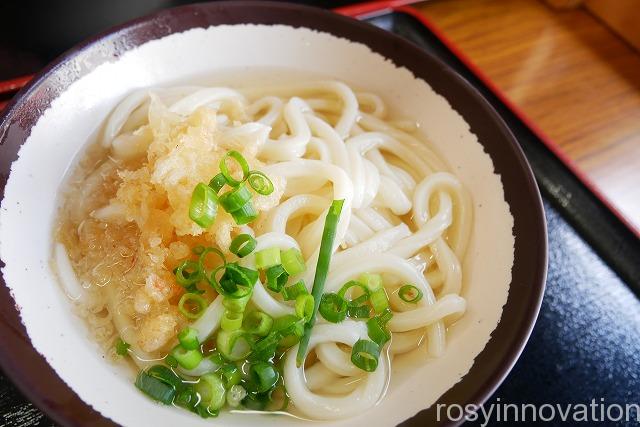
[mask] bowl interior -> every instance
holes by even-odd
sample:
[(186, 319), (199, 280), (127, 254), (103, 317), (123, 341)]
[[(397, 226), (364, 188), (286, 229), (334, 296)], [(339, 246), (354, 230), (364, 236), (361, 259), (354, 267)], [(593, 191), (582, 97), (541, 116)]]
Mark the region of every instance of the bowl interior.
[[(386, 399), (366, 414), (334, 424), (367, 423), (373, 425), (397, 424), (433, 404), (467, 374), (498, 324), (509, 295), (515, 251), (518, 260), (518, 241), (529, 223), (531, 234), (544, 247), (538, 216), (523, 214), (520, 203), (540, 202), (531, 186), (530, 172), (500, 124), (478, 97), (432, 60), (416, 64), (418, 49), (404, 46), (404, 53), (392, 62), (359, 42), (365, 36), (351, 34), (360, 26), (338, 18), (317, 19), (311, 27), (329, 30), (329, 21), (336, 20), (341, 37), (305, 28), (294, 28), (312, 20), (303, 12), (292, 25), (206, 25), (214, 22), (193, 8), (184, 8), (172, 15), (167, 13), (147, 22), (155, 32), (140, 32), (117, 60), (106, 63), (94, 45), (79, 51), (70, 62), (77, 66), (76, 75), (62, 74), (70, 80), (55, 87), (50, 106), (28, 111), (26, 102), (34, 102), (32, 92), (57, 82), (45, 76), (8, 115), (27, 114), (24, 136), (3, 134), (19, 145), (25, 140), (7, 183), (1, 209), (0, 254), (5, 265), (3, 279), (13, 295), (32, 344), (43, 355), (58, 375), (88, 404), (113, 421), (125, 425), (189, 423), (194, 426), (210, 424), (189, 414), (153, 404), (133, 388), (131, 372), (105, 362), (55, 281), (49, 264), (58, 190), (69, 167), (116, 103), (135, 88), (176, 84), (228, 76), (231, 69), (242, 72), (273, 67), (338, 79), (381, 95), (397, 115), (418, 119), (422, 130), (472, 194), (474, 202), (474, 230), (464, 265), (464, 296), (468, 301), (468, 313), (450, 329), (447, 351), (443, 358), (427, 360), (421, 351), (395, 361), (392, 384)], [(534, 318), (528, 312), (521, 315), (508, 338), (517, 355)], [(538, 254), (530, 269), (513, 268), (514, 281), (531, 270), (535, 273), (521, 282), (540, 287), (540, 274), (544, 275), (544, 263)], [(488, 361), (496, 378), (490, 386), (495, 386), (514, 360), (503, 355)], [(464, 118), (422, 79), (431, 67), (436, 85), (457, 96), (447, 98), (464, 114)], [(252, 416), (225, 415), (224, 424), (243, 425), (259, 421)], [(260, 417), (260, 424), (298, 424), (294, 418)], [(513, 185), (519, 185), (524, 198), (509, 197)], [(533, 292), (527, 302), (536, 314), (538, 301)], [(225, 22), (253, 18), (231, 14), (224, 17)], [(495, 171), (515, 176), (515, 182), (502, 179)], [(108, 47), (116, 36), (112, 35), (98, 42)], [(477, 384), (474, 390), (479, 394), (487, 384)], [(484, 120), (495, 124), (474, 126)], [(280, 13), (277, 22), (286, 21)], [(480, 133), (481, 144), (473, 132)]]

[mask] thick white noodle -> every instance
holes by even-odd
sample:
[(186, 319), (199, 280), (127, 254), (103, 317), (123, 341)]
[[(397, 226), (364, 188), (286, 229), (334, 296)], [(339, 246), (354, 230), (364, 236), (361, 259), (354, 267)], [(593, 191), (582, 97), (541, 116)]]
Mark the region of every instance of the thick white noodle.
[[(306, 384), (304, 372), (304, 367), (296, 367), (296, 356), (298, 349), (297, 344), (285, 355), (284, 372), (284, 377), (288, 392), (296, 408), (306, 415), (315, 419), (328, 420), (346, 418), (359, 414), (374, 405), (382, 396), (386, 388), (387, 376), (387, 369), (386, 355), (382, 355), (376, 371), (366, 375), (366, 379), (358, 384), (357, 388), (350, 393), (342, 396), (331, 396), (318, 394), (310, 391)], [(310, 352), (319, 344), (327, 342), (338, 342), (352, 347), (357, 340), (367, 338), (366, 326), (361, 322), (345, 321), (338, 325), (330, 324), (320, 324), (315, 326), (308, 348)]]

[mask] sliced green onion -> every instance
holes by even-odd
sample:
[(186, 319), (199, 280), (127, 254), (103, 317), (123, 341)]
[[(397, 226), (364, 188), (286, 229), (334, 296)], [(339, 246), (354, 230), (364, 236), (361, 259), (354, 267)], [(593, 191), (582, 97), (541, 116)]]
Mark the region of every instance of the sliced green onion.
[(276, 331), (279, 335), (280, 340), (278, 346), (283, 348), (287, 348), (295, 345), (304, 334), (304, 323), (296, 315), (289, 314), (274, 320), (273, 331)]
[(128, 354), (128, 351), (131, 345), (127, 343), (119, 337), (116, 341), (115, 348), (116, 353), (120, 356), (124, 356)]
[(398, 295), (404, 302), (411, 303), (415, 304), (422, 299), (423, 295), (422, 291), (413, 285), (404, 285), (398, 290)]
[(362, 318), (369, 318), (370, 316), (370, 312), (371, 308), (367, 305), (363, 305), (357, 306), (349, 305), (347, 311), (347, 316), (351, 318), (361, 319)]
[(241, 210), (245, 205), (251, 201), (252, 195), (250, 191), (244, 183), (243, 183), (223, 194), (219, 198), (219, 202), (226, 212), (233, 213)]
[[(227, 274), (226, 265), (222, 265), (217, 267), (207, 274), (206, 277), (207, 282), (213, 287), (216, 292), (222, 295), (229, 295), (234, 293), (239, 289), (231, 277)], [(220, 272), (223, 272), (219, 279), (217, 277)]]
[(152, 376), (161, 380), (166, 383), (171, 385), (177, 390), (183, 387), (183, 380), (174, 372), (170, 369), (165, 366), (161, 365), (154, 365), (146, 371), (148, 375)]
[(174, 357), (178, 364), (183, 368), (188, 370), (193, 369), (199, 365), (203, 358), (203, 354), (198, 350), (200, 349), (188, 350), (179, 345), (174, 347), (170, 354)]
[(301, 253), (298, 249), (294, 248), (290, 248), (281, 252), (281, 262), (284, 268), (290, 276), (293, 276), (304, 272), (306, 268), (305, 263), (303, 257)]
[(198, 338), (198, 332), (195, 328), (187, 327), (181, 331), (178, 335), (178, 339), (182, 347), (188, 350), (194, 350), (199, 348), (200, 344)]
[(368, 337), (380, 347), (382, 347), (391, 337), (390, 333), (386, 329), (381, 323), (379, 318), (375, 317), (368, 320), (367, 323)]
[(175, 269), (174, 273), (176, 277), (176, 281), (183, 287), (187, 287), (191, 285), (196, 284), (203, 279), (203, 275), (202, 271), (201, 266), (198, 262), (190, 260), (185, 260)]
[(238, 330), (242, 327), (243, 313), (229, 310), (225, 310), (225, 311), (222, 317), (220, 326), (223, 331), (227, 331), (229, 332), (233, 331)]
[(195, 407), (200, 399), (193, 387), (189, 384), (185, 384), (181, 389), (176, 395), (174, 399), (173, 404), (177, 406), (182, 407), (188, 410), (195, 412)]
[(199, 255), (203, 253), (205, 249), (206, 248), (202, 245), (198, 245), (192, 248), (192, 252), (196, 255)]
[(219, 410), (214, 410), (207, 407), (201, 404), (197, 404), (193, 409), (193, 413), (194, 412), (202, 418), (205, 419), (213, 417), (217, 417), (219, 414)]
[(220, 353), (218, 350), (214, 350), (208, 357), (214, 364), (220, 366), (221, 366), (228, 362), (225, 359)]
[[(170, 369), (163, 366), (158, 365), (151, 368), (147, 371), (141, 370), (136, 379), (135, 386), (149, 397), (166, 405), (168, 405), (172, 403), (177, 391), (176, 384), (181, 381)], [(164, 368), (165, 370), (157, 369)]]
[(177, 361), (172, 355), (168, 354), (169, 355), (165, 356), (164, 361), (168, 366), (174, 368), (178, 366), (178, 362)]
[(206, 263), (207, 259), (207, 255), (211, 254), (215, 254), (219, 258), (220, 258), (224, 266), (227, 262), (225, 256), (220, 249), (213, 247), (207, 247), (203, 248), (199, 255), (198, 263), (204, 277), (207, 266)]
[(280, 380), (278, 385), (268, 392), (268, 397), (270, 402), (275, 404), (276, 402), (274, 398), (275, 393), (280, 390), (282, 393), (282, 403), (279, 408), (275, 408), (272, 410), (279, 411), (285, 411), (288, 407), (290, 400), (289, 396), (288, 396), (286, 388), (284, 386), (284, 382)]
[(253, 311), (247, 315), (243, 323), (243, 328), (249, 333), (263, 337), (268, 335), (272, 328), (274, 322), (272, 318), (268, 315), (260, 311)]
[(240, 369), (236, 365), (232, 364), (227, 364), (222, 366), (219, 370), (220, 373), (227, 389), (235, 385), (239, 384), (242, 378), (242, 373)]
[(226, 391), (222, 379), (217, 375), (213, 373), (203, 375), (195, 386), (195, 389), (202, 399), (201, 404), (205, 406), (208, 410), (217, 411), (223, 407), (226, 399)]
[(250, 223), (258, 217), (258, 213), (251, 201), (249, 201), (242, 207), (236, 211), (231, 213), (231, 215), (234, 220), (238, 225), (242, 225)]
[(219, 173), (213, 177), (210, 181), (208, 185), (214, 190), (216, 194), (227, 184), (227, 181), (225, 177), (222, 173)]
[(385, 291), (383, 287), (370, 293), (370, 299), (371, 305), (377, 314), (381, 313), (389, 307), (389, 302)]
[(245, 388), (240, 385), (234, 385), (227, 391), (227, 403), (232, 407), (238, 407), (241, 401), (247, 396), (247, 392)]
[(296, 297), (295, 308), (296, 315), (306, 323), (310, 320), (313, 313), (314, 305), (314, 299), (312, 295), (307, 294), (303, 294)]
[(248, 268), (241, 266), (236, 263), (228, 263), (225, 268), (226, 268), (225, 274), (229, 275), (234, 282), (240, 286), (250, 288), (254, 286), (257, 281), (259, 277), (258, 271)]
[(284, 269), (282, 265), (276, 265), (268, 268), (265, 273), (267, 280), (267, 287), (271, 290), (275, 292), (281, 292), (288, 280), (289, 276)]
[(281, 264), (281, 251), (276, 247), (271, 247), (266, 249), (261, 250), (255, 253), (255, 258), (256, 268), (261, 270), (265, 270), (270, 267)]
[(383, 281), (382, 280), (382, 275), (378, 274), (365, 273), (360, 276), (359, 281), (363, 284), (372, 292), (382, 288)]
[(376, 316), (379, 320), (381, 324), (381, 325), (385, 326), (391, 319), (393, 316), (393, 314), (390, 308), (387, 308), (381, 313), (377, 316)]
[(320, 314), (328, 321), (334, 323), (338, 323), (342, 321), (346, 318), (348, 306), (346, 300), (340, 296), (334, 293), (329, 293), (322, 295), (319, 307)]
[(230, 312), (243, 313), (246, 307), (246, 306), (252, 295), (251, 292), (240, 297), (235, 297), (235, 293), (229, 296), (224, 296), (222, 302), (224, 307)]
[(240, 258), (242, 258), (248, 255), (256, 248), (257, 242), (251, 235), (247, 234), (241, 234), (233, 239), (229, 248), (230, 252), (236, 255)]
[(286, 287), (282, 290), (282, 294), (285, 301), (289, 301), (294, 300), (300, 295), (308, 294), (308, 291), (305, 286), (304, 281), (301, 280), (290, 286)]
[(298, 348), (296, 360), (297, 367), (300, 367), (305, 359), (311, 333), (323, 292), (326, 279), (329, 269), (335, 236), (338, 223), (344, 202), (344, 200), (334, 200), (328, 211), (325, 221), (319, 252), (318, 262), (316, 268), (312, 293), (314, 300), (314, 309), (310, 319), (305, 325), (305, 330)]
[(209, 228), (214, 222), (217, 214), (218, 198), (214, 190), (203, 183), (198, 183), (193, 191), (189, 209), (189, 216), (196, 224), (205, 229)]
[(257, 393), (263, 393), (272, 389), (276, 384), (280, 376), (279, 372), (275, 368), (273, 364), (263, 361), (252, 363), (249, 369), (249, 373), (251, 380), (251, 384)]
[(216, 342), (218, 351), (227, 359), (231, 361), (236, 361), (244, 359), (251, 351), (251, 347), (248, 340), (245, 332), (241, 330), (228, 331), (220, 330), (217, 335)]
[(354, 287), (358, 287), (362, 290), (363, 294), (360, 296), (350, 301), (350, 305), (360, 305), (364, 303), (369, 297), (369, 290), (367, 286), (357, 281), (351, 280), (343, 285), (341, 289), (337, 292), (339, 296), (346, 299), (345, 296), (348, 290)]
[(254, 343), (252, 353), (249, 355), (249, 359), (255, 361), (263, 361), (272, 359), (275, 355), (278, 346), (281, 340), (282, 336), (278, 331), (272, 330), (267, 336)]
[(367, 372), (371, 372), (375, 371), (378, 365), (378, 360), (380, 353), (380, 348), (374, 341), (359, 339), (354, 345), (352, 349), (351, 360), (355, 366)]
[(254, 170), (249, 173), (247, 180), (249, 184), (258, 194), (265, 195), (269, 195), (274, 191), (274, 187), (272, 182), (267, 175), (260, 171)]
[(199, 318), (203, 313), (206, 308), (208, 303), (204, 298), (197, 294), (193, 293), (184, 293), (181, 297), (178, 303), (178, 308), (181, 314), (183, 314), (186, 318), (194, 320)]
[[(235, 187), (239, 185), (248, 178), (249, 174), (249, 166), (245, 158), (238, 151), (232, 150), (226, 153), (220, 161), (220, 164), (219, 164), (221, 172), (224, 177), (229, 185)], [(242, 172), (242, 178), (239, 180), (234, 179), (230, 172), (226, 162), (228, 158), (236, 161), (240, 167)]]

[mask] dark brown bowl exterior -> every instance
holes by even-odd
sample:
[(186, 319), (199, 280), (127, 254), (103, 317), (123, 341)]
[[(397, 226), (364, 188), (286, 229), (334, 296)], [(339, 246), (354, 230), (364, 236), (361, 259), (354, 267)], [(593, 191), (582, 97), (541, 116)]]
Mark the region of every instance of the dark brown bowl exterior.
[[(4, 189), (11, 165), (36, 122), (52, 101), (71, 84), (101, 64), (116, 59), (127, 50), (151, 40), (193, 28), (224, 24), (282, 24), (319, 30), (362, 43), (428, 82), (436, 92), (444, 96), (465, 119), (493, 160), (495, 170), (501, 176), (506, 198), (514, 218), (515, 254), (509, 295), (500, 321), (490, 340), (467, 375), (439, 399), (438, 403), (481, 404), (491, 395), (510, 371), (529, 337), (539, 310), (544, 290), (547, 265), (546, 227), (541, 199), (534, 177), (524, 156), (513, 136), (497, 114), (475, 89), (443, 63), (409, 42), (378, 28), (323, 10), (284, 3), (240, 1), (192, 5), (163, 11), (125, 24), (88, 41), (62, 55), (21, 91), (0, 118), (0, 197), (4, 197)], [(33, 348), (19, 319), (18, 311), (2, 277), (0, 288), (0, 365), (7, 376), (40, 408), (59, 424), (67, 426), (114, 426), (113, 422), (107, 420), (81, 400), (55, 373), (45, 360)], [(406, 421), (402, 425), (454, 425), (449, 421), (436, 421), (436, 404)]]

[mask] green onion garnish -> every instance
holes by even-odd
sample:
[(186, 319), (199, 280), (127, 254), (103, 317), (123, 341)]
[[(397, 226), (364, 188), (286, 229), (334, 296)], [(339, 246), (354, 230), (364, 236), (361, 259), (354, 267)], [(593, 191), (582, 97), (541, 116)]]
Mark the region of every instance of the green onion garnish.
[(174, 347), (170, 354), (174, 357), (178, 364), (185, 369), (189, 370), (193, 369), (199, 365), (203, 358), (203, 356), (199, 349), (188, 350), (184, 348), (180, 345)]
[(281, 251), (276, 247), (266, 248), (255, 253), (255, 258), (256, 268), (261, 270), (265, 270), (270, 267), (281, 264)]
[(354, 306), (349, 304), (347, 311), (347, 316), (351, 318), (361, 319), (364, 318), (369, 318), (370, 314), (371, 308), (367, 305)]
[(365, 285), (369, 291), (370, 296), (369, 296), (372, 307), (376, 313), (380, 313), (390, 306), (384, 289), (381, 275), (377, 274), (362, 274), (359, 281)]
[[(220, 294), (226, 297), (237, 299), (244, 298), (252, 293), (253, 287), (258, 279), (258, 272), (254, 270), (240, 266), (236, 263), (229, 263), (215, 269), (207, 276), (207, 280), (212, 287)], [(218, 280), (218, 275), (221, 271), (225, 271)]]
[(220, 249), (213, 247), (207, 247), (200, 250), (198, 262), (203, 275), (206, 274), (207, 262), (207, 255), (211, 254), (215, 254), (221, 261), (224, 266), (227, 262), (225, 256)]
[(354, 345), (352, 349), (351, 360), (354, 365), (367, 372), (372, 372), (376, 370), (380, 353), (380, 347), (373, 341), (359, 339)]
[(185, 260), (175, 269), (174, 273), (176, 277), (176, 281), (182, 286), (186, 288), (197, 283), (202, 280), (203, 276), (201, 266), (198, 262), (190, 260)]
[[(238, 151), (232, 150), (226, 153), (222, 158), (219, 165), (222, 174), (226, 180), (229, 185), (235, 187), (239, 185), (248, 178), (249, 174), (249, 166), (245, 158)], [(232, 159), (236, 161), (239, 165), (242, 172), (242, 178), (239, 180), (234, 179), (229, 170), (227, 163), (227, 159)]]
[(334, 293), (328, 293), (323, 295), (319, 306), (319, 313), (328, 321), (334, 323), (338, 323), (342, 321), (346, 318), (348, 306), (346, 300), (340, 296)]
[(246, 316), (243, 323), (243, 328), (249, 333), (259, 336), (263, 337), (268, 335), (272, 328), (274, 323), (273, 319), (268, 315), (260, 311), (253, 311)]
[(274, 191), (274, 187), (272, 182), (264, 173), (260, 171), (254, 170), (249, 173), (247, 180), (249, 184), (258, 194), (265, 195), (269, 195)]
[(301, 280), (290, 286), (286, 287), (282, 290), (282, 294), (285, 301), (289, 301), (294, 300), (300, 295), (309, 294), (303, 281)]
[(216, 341), (217, 349), (225, 358), (231, 361), (236, 361), (244, 359), (251, 351), (251, 347), (246, 333), (240, 329), (232, 331), (228, 331), (220, 330), (217, 335)]
[(135, 386), (144, 393), (153, 399), (167, 405), (172, 403), (177, 391), (182, 385), (182, 380), (170, 369), (161, 365), (156, 365), (145, 371), (140, 371), (135, 382)]
[(297, 316), (305, 322), (305, 323), (309, 321), (313, 313), (314, 305), (314, 300), (312, 295), (306, 294), (301, 294), (296, 298), (295, 307), (295, 311)]
[(222, 379), (216, 373), (204, 374), (195, 386), (195, 389), (201, 397), (201, 405), (203, 405), (210, 411), (217, 411), (222, 408), (225, 402), (226, 392)]
[(204, 298), (199, 295), (195, 293), (184, 293), (181, 297), (178, 303), (178, 308), (181, 314), (183, 314), (186, 318), (194, 320), (199, 318), (203, 313), (207, 306), (207, 302)]
[(240, 258), (242, 258), (248, 255), (256, 248), (257, 242), (251, 235), (247, 234), (240, 234), (233, 239), (229, 248), (230, 252), (236, 255)]
[(258, 217), (258, 213), (253, 205), (249, 200), (243, 207), (236, 211), (231, 213), (231, 215), (234, 220), (238, 225), (242, 225), (250, 223)]
[[(224, 299), (222, 301), (223, 306), (229, 311), (233, 312), (240, 313), (244, 312), (247, 304), (251, 297), (252, 293), (247, 293), (240, 297), (235, 297), (238, 293), (228, 296), (224, 296)], [(237, 293), (242, 292), (241, 290)]]
[(182, 347), (188, 350), (194, 350), (199, 348), (200, 344), (198, 338), (198, 332), (195, 328), (187, 327), (181, 331), (178, 335), (178, 339)]
[(282, 336), (278, 331), (272, 330), (267, 336), (261, 339), (254, 343), (252, 350), (252, 352), (249, 356), (250, 360), (258, 361), (263, 360), (269, 360), (276, 356), (275, 355), (277, 348), (282, 338)]
[(413, 285), (404, 285), (399, 288), (398, 295), (404, 302), (411, 303), (415, 304), (422, 299), (423, 295), (422, 291)]
[(385, 326), (391, 319), (393, 316), (393, 314), (390, 308), (387, 308), (381, 313), (377, 316), (379, 318), (381, 325)]
[(276, 331), (279, 335), (280, 339), (278, 346), (282, 348), (287, 348), (296, 344), (304, 334), (304, 323), (296, 316), (291, 314), (275, 319), (273, 327), (273, 331)]
[(115, 348), (116, 354), (120, 356), (126, 356), (130, 347), (130, 345), (119, 337), (116, 341)]
[(197, 224), (201, 227), (207, 229), (214, 223), (217, 213), (218, 197), (213, 189), (203, 183), (198, 183), (193, 191), (189, 211), (189, 217)]
[(225, 274), (229, 276), (238, 286), (249, 288), (252, 288), (258, 280), (259, 276), (258, 272), (255, 270), (241, 266), (236, 263), (228, 263), (225, 268), (226, 268)]
[(214, 190), (216, 194), (227, 184), (227, 181), (225, 177), (222, 173), (218, 173), (220, 174), (215, 175), (210, 181), (208, 185)]
[(326, 216), (322, 238), (319, 253), (312, 292), (314, 300), (314, 309), (309, 320), (305, 325), (304, 334), (301, 339), (297, 354), (296, 361), (297, 366), (300, 367), (305, 359), (311, 333), (321, 300), (333, 250), (333, 245), (338, 223), (344, 202), (344, 200), (334, 200)]
[(249, 373), (251, 380), (251, 386), (259, 393), (263, 393), (272, 389), (277, 383), (280, 376), (279, 373), (271, 363), (260, 361), (251, 365), (249, 369)]
[(164, 361), (167, 365), (173, 368), (174, 368), (178, 366), (178, 362), (177, 361), (174, 357), (169, 354), (165, 356)]
[(242, 209), (246, 204), (251, 202), (252, 195), (245, 183), (240, 183), (239, 185), (233, 188), (229, 191), (221, 195), (219, 198), (220, 205), (225, 209), (225, 211), (232, 214)]
[(242, 373), (240, 369), (236, 365), (232, 364), (227, 364), (222, 366), (219, 370), (225, 383), (225, 387), (228, 389), (233, 386), (239, 384), (242, 378)]
[(281, 252), (281, 262), (284, 268), (289, 275), (292, 276), (299, 274), (305, 271), (306, 267), (303, 257), (301, 253), (298, 249), (294, 248), (290, 248)]
[(281, 292), (286, 284), (289, 277), (287, 273), (284, 269), (282, 265), (276, 265), (268, 268), (265, 273), (267, 280), (267, 287), (271, 290), (275, 292)]
[(245, 388), (240, 385), (233, 385), (227, 392), (227, 402), (231, 407), (235, 407), (239, 406), (240, 402), (247, 397), (247, 392)]
[(384, 287), (370, 293), (370, 301), (373, 308), (376, 313), (380, 313), (390, 306), (388, 300)]
[(225, 311), (222, 317), (220, 326), (223, 331), (231, 332), (232, 331), (238, 330), (241, 328), (243, 319), (243, 313), (229, 310), (225, 310)]
[(342, 287), (338, 292), (339, 296), (346, 299), (345, 296), (348, 290), (354, 287), (358, 287), (362, 290), (363, 294), (356, 298), (349, 301), (349, 304), (355, 306), (360, 305), (367, 301), (369, 297), (369, 290), (366, 285), (355, 280), (351, 280), (342, 286)]
[(367, 327), (369, 338), (374, 342), (381, 348), (391, 337), (390, 333), (386, 329), (382, 324), (378, 317), (374, 317), (367, 321)]

